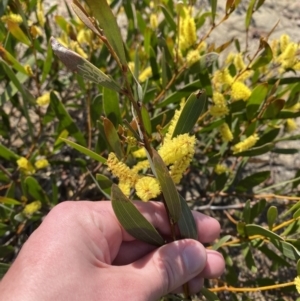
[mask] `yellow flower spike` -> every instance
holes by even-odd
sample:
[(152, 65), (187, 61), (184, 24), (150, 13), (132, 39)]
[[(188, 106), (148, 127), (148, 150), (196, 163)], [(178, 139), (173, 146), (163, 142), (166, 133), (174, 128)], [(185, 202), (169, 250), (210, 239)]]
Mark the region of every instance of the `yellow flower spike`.
[(161, 189), (159, 184), (157, 180), (156, 179), (151, 177), (146, 176), (141, 178), (140, 178), (136, 183), (135, 187), (137, 196), (143, 201), (146, 202), (156, 197), (161, 193)]
[(137, 140), (136, 138), (131, 136), (127, 136), (125, 139), (126, 143), (131, 146), (137, 146)]
[(194, 154), (194, 147), (196, 140), (195, 136), (190, 136), (187, 134), (182, 134), (164, 143), (164, 144), (158, 151), (159, 154), (162, 158), (166, 165), (174, 164), (177, 160), (181, 160), (189, 154)]
[(5, 23), (8, 22), (10, 22), (20, 24), (24, 21), (23, 20), (21, 16), (22, 15), (10, 13), (9, 15), (4, 15), (1, 17), (1, 21)]
[(294, 64), (295, 65), (291, 67), (296, 71), (300, 71), (300, 61), (299, 61)]
[(205, 51), (207, 47), (207, 43), (204, 41), (202, 41), (197, 47), (197, 49), (199, 52), (200, 53), (203, 51)]
[(30, 28), (30, 33), (33, 39), (35, 39), (39, 36), (42, 36), (42, 31), (38, 26), (32, 25)]
[(86, 44), (89, 45), (91, 41), (91, 36), (92, 32), (91, 31), (84, 28), (83, 28), (81, 29), (80, 29), (77, 35), (77, 39), (78, 43), (82, 44)]
[(294, 280), (295, 285), (298, 293), (300, 294), (300, 278), (298, 275)]
[(76, 52), (81, 56), (86, 59), (88, 58), (88, 56), (85, 52), (76, 41), (71, 41), (70, 44), (70, 48)]
[(226, 166), (219, 164), (217, 164), (214, 169), (214, 172), (219, 175), (223, 173), (225, 173), (229, 170), (228, 169)]
[[(238, 77), (238, 81), (242, 82), (244, 81), (253, 75), (253, 70), (248, 70), (246, 71), (241, 73)], [(264, 67), (263, 65), (262, 69)]]
[(43, 95), (39, 97), (38, 97), (36, 101), (37, 105), (42, 106), (48, 105), (50, 102), (50, 92), (49, 92), (47, 93), (46, 93)]
[(295, 121), (296, 120), (294, 120), (290, 118), (286, 120), (286, 128), (287, 132), (291, 132), (297, 129), (297, 125)]
[(141, 83), (146, 81), (148, 78), (152, 76), (152, 68), (149, 66), (140, 73), (139, 78), (138, 78)]
[(282, 53), (284, 52), (287, 46), (290, 42), (290, 38), (287, 34), (283, 34), (282, 36), (281, 34), (280, 41), (280, 49)]
[(199, 50), (192, 50), (188, 52), (186, 60), (187, 60), (188, 67), (189, 66), (190, 66), (199, 61), (200, 59), (200, 57)]
[(39, 0), (37, 2), (37, 18), (40, 26), (43, 27), (44, 27), (45, 21), (44, 11), (42, 2), (43, 1)]
[(231, 97), (232, 101), (242, 100), (247, 101), (251, 94), (251, 90), (243, 83), (238, 81), (232, 84), (231, 91)]
[(151, 14), (150, 17), (150, 26), (154, 31), (158, 26), (158, 22), (157, 15), (155, 14)]
[(31, 163), (24, 157), (22, 157), (16, 161), (17, 164), (21, 171), (22, 171), (27, 174), (31, 174), (35, 172), (35, 170)]
[(296, 55), (297, 49), (298, 47), (296, 43), (291, 43), (289, 44), (288, 44), (285, 50), (280, 56), (278, 59), (281, 63), (282, 61), (282, 67), (286, 69), (289, 68), (291, 68), (295, 63), (296, 59)]
[(180, 181), (184, 173), (188, 167), (189, 166), (194, 154), (194, 149), (193, 147), (193, 151), (188, 154), (175, 162), (170, 168), (170, 174), (175, 184), (178, 184)]
[(194, 19), (191, 17), (187, 17), (189, 18), (184, 19), (183, 26), (184, 36), (188, 47), (194, 45), (197, 40), (196, 29), (196, 27)]
[(25, 65), (24, 68), (28, 76), (33, 77), (34, 75), (32, 69), (30, 65)]
[(235, 56), (235, 54), (231, 52), (230, 52), (225, 60), (225, 63), (229, 65), (229, 64), (233, 63)]
[(177, 123), (179, 119), (181, 113), (184, 107), (185, 101), (184, 103), (184, 99), (180, 104), (180, 108), (177, 110), (176, 110), (174, 115), (171, 121), (164, 139), (164, 143), (168, 143), (169, 140), (171, 140), (171, 138), (175, 129)]
[(229, 113), (229, 109), (228, 109), (227, 105), (216, 105), (212, 106), (209, 110), (209, 113), (214, 117), (221, 117), (227, 115)]
[(218, 92), (214, 92), (212, 98), (213, 101), (215, 105), (226, 105), (226, 102), (224, 97), (222, 93)]
[(242, 152), (247, 150), (253, 147), (259, 139), (257, 134), (254, 134), (250, 136), (249, 137), (233, 146), (233, 152), (234, 154)]
[(150, 166), (150, 165), (148, 160), (144, 160), (139, 162), (134, 166), (132, 167), (132, 171), (136, 173), (137, 173), (142, 170), (144, 169), (148, 169)]
[(137, 173), (133, 171), (124, 163), (119, 161), (115, 154), (111, 152), (108, 157), (107, 162), (108, 167), (112, 174), (118, 178), (119, 178), (120, 182), (127, 183), (132, 187), (133, 187), (138, 178)]
[(135, 66), (134, 62), (128, 62), (128, 67), (133, 74), (134, 72)]
[(137, 150), (132, 153), (132, 155), (136, 158), (146, 158), (146, 152), (144, 148), (141, 148)]
[(48, 160), (44, 158), (45, 159), (40, 159), (35, 162), (35, 165), (36, 169), (41, 169), (45, 168), (49, 166), (49, 164)]
[(225, 142), (229, 142), (233, 140), (233, 135), (227, 123), (225, 123), (221, 125), (219, 131), (220, 129), (220, 133), (223, 141)]
[(22, 212), (26, 215), (32, 215), (40, 209), (42, 205), (40, 201), (36, 201), (32, 202), (30, 204), (26, 205)]
[(239, 71), (245, 69), (245, 67), (246, 67), (241, 53), (239, 53), (235, 55), (234, 60), (234, 64), (237, 70)]
[(130, 193), (130, 191), (131, 187), (129, 183), (125, 182), (120, 182), (118, 185), (118, 186), (125, 196), (129, 197)]
[(185, 39), (184, 35), (180, 35), (179, 40), (179, 47), (181, 51), (183, 51), (187, 49), (188, 48), (188, 44), (186, 39)]
[(228, 84), (226, 85), (231, 85), (233, 82), (233, 78), (230, 74), (228, 69), (227, 68), (223, 70), (217, 70), (214, 75), (213, 78), (213, 83), (218, 86), (219, 85)]

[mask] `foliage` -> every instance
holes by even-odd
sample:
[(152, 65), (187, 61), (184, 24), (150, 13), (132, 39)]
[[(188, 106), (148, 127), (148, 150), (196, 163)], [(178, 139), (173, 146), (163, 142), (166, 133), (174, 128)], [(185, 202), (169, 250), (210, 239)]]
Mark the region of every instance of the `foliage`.
[[(181, 237), (197, 238), (189, 207), (201, 209), (219, 219), (222, 227), (222, 236), (216, 243), (208, 247), (222, 252), (227, 264), (225, 275), (219, 280), (207, 281), (201, 295), (208, 300), (220, 300), (226, 296), (233, 300), (255, 297), (255, 291), (278, 300), (284, 296), (295, 296), (300, 273), (300, 252), (299, 235), (300, 221), (299, 170), (288, 180), (270, 185), (270, 169), (255, 170), (255, 161), (275, 153), (286, 154), (298, 153), (298, 149), (278, 147), (280, 141), (299, 140), (300, 136), (292, 133), (298, 128), (295, 120), (300, 114), (299, 92), (300, 46), (284, 33), (279, 40), (270, 40), (275, 26), (266, 36), (262, 36), (257, 50), (250, 54), (247, 47), (242, 51), (239, 42), (228, 41), (222, 45), (208, 44), (207, 39), (240, 6), (240, 1), (228, 0), (221, 16), (217, 11), (217, 1), (211, 1), (211, 11), (203, 11), (188, 1), (175, 3), (170, 0), (150, 1), (112, 1), (109, 6), (105, 0), (73, 1), (71, 7), (66, 4), (66, 13), (60, 16), (57, 4), (48, 7), (40, 0), (5, 0), (0, 3), (0, 76), (1, 80), (0, 135), (0, 178), (1, 184), (0, 208), (1, 258), (0, 273), (4, 274), (22, 244), (53, 206), (67, 199), (86, 199), (95, 200), (111, 198), (118, 219), (133, 236), (159, 246), (166, 243), (157, 231), (138, 211), (131, 200), (138, 199), (145, 201), (152, 199), (163, 201), (167, 209), (175, 240), (175, 225), (180, 228)], [(252, 15), (263, 5), (264, 1), (250, 0), (245, 18), (245, 31), (249, 31)], [(115, 17), (126, 22), (126, 31), (120, 32)], [(268, 269), (262, 269), (263, 264), (268, 264)], [(203, 33), (209, 22), (211, 27)]]

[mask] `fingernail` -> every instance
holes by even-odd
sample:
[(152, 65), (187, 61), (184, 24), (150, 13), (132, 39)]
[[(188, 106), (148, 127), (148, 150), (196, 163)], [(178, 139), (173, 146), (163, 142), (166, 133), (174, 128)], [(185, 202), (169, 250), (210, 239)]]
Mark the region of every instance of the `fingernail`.
[(203, 256), (203, 252), (197, 244), (192, 244), (185, 247), (182, 254), (184, 263), (186, 268), (189, 273), (201, 272), (205, 265), (205, 260), (206, 262), (205, 256)]

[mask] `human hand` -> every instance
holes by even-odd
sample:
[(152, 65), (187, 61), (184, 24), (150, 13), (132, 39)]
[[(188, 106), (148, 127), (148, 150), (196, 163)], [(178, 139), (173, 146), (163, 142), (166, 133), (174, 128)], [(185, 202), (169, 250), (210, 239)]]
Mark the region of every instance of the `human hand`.
[[(199, 291), (203, 283), (203, 278), (215, 278), (222, 274), (224, 269), (224, 261), (222, 255), (217, 252), (205, 249), (201, 243), (214, 241), (219, 234), (220, 227), (218, 222), (214, 219), (197, 212), (193, 212), (198, 230), (200, 242), (190, 239), (181, 240), (170, 243), (158, 248), (136, 240), (123, 229), (115, 216), (110, 201), (96, 202), (79, 201), (61, 203), (52, 209), (38, 229), (32, 234), (24, 245), (14, 263), (0, 283), (0, 301), (21, 300), (25, 301), (70, 300), (139, 300), (156, 300), (169, 292), (180, 292), (183, 284), (188, 282), (191, 294)], [(169, 236), (169, 225), (163, 204), (155, 202), (142, 203), (137, 201), (136, 205), (141, 212), (158, 230), (164, 236)]]

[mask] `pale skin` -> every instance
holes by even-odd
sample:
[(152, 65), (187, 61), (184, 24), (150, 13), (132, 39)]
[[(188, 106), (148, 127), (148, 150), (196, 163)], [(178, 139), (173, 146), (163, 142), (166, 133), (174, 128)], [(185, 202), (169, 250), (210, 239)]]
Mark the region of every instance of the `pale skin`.
[[(199, 234), (198, 241), (186, 239), (170, 243), (158, 248), (136, 240), (125, 231), (116, 218), (109, 201), (93, 202), (83, 201), (71, 202), (63, 202), (52, 209), (39, 227), (29, 238), (22, 248), (14, 263), (0, 283), (0, 301), (23, 300), (21, 301), (50, 300), (58, 301), (75, 300), (121, 300), (154, 301), (171, 292), (180, 292), (184, 283), (188, 282), (191, 293), (196, 293), (201, 289), (204, 278), (215, 278), (221, 275), (224, 269), (224, 261), (222, 255), (215, 251), (205, 249), (201, 243), (211, 242), (218, 237), (220, 229), (219, 223), (214, 219), (197, 212), (193, 212)], [(163, 204), (152, 202), (145, 203), (139, 202), (135, 204), (143, 214), (166, 238), (169, 234), (169, 227)]]

